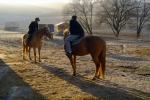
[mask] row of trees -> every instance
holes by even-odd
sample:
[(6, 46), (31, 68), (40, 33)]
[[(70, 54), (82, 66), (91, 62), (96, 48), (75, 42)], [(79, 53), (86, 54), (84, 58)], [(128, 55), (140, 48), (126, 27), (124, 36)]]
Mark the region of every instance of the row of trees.
[(64, 16), (66, 16), (77, 15), (79, 21), (88, 34), (93, 34), (93, 23), (98, 23), (99, 26), (102, 23), (106, 23), (109, 25), (113, 32), (116, 37), (118, 37), (120, 33), (120, 32), (130, 19), (136, 19), (135, 21), (136, 23), (137, 37), (140, 37), (142, 30), (147, 22), (149, 21), (150, 17), (150, 3), (144, 0), (72, 0), (72, 3), (68, 4), (69, 5), (64, 8)]

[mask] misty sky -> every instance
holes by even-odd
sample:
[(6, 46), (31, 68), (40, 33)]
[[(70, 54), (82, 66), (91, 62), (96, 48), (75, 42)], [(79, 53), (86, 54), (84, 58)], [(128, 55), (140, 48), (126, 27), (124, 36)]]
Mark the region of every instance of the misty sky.
[(57, 3), (58, 4), (63, 3), (67, 3), (71, 0), (0, 0), (0, 4), (3, 5), (7, 5), (18, 6), (22, 6), (31, 5), (44, 7), (47, 6), (48, 8), (49, 5), (54, 6), (52, 5)]
[(17, 21), (23, 21), (28, 22), (32, 20), (36, 17), (38, 16), (39, 17), (42, 19), (41, 22), (44, 21), (43, 23), (47, 22), (47, 20), (54, 21), (54, 20), (58, 21), (58, 18), (53, 19), (55, 18), (53, 17), (59, 17), (59, 15), (61, 15), (63, 7), (66, 6), (64, 5), (68, 3), (72, 0), (0, 0), (0, 24), (5, 24), (6, 22)]

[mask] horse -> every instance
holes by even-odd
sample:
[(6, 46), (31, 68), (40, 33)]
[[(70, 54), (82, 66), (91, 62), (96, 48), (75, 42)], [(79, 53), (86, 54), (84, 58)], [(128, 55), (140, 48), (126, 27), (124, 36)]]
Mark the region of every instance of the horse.
[[(106, 42), (101, 38), (97, 36), (95, 36), (89, 35), (91, 36), (86, 36), (81, 39), (79, 43), (72, 45), (72, 57), (70, 58), (69, 59), (72, 66), (73, 72), (73, 76), (76, 76), (76, 56), (82, 56), (90, 54), (92, 58), (93, 62), (94, 61), (96, 68), (95, 74), (93, 78), (93, 80), (98, 79), (96, 78), (104, 80), (105, 71), (106, 61)], [(64, 35), (64, 39), (65, 41), (65, 37), (66, 39), (68, 35), (69, 37), (69, 30), (67, 29), (65, 29), (63, 35)], [(65, 50), (65, 46), (64, 44), (64, 48)]]
[(36, 48), (38, 48), (39, 60), (40, 63), (41, 61), (41, 55), (40, 57), (41, 53), (40, 52), (41, 50), (43, 37), (45, 36), (49, 38), (49, 39), (53, 39), (53, 35), (49, 32), (49, 28), (48, 27), (44, 27), (38, 30), (38, 31), (33, 34), (32, 39), (30, 42), (31, 43), (27, 43), (28, 38), (29, 34), (24, 34), (22, 39), (23, 51), (23, 60), (25, 60), (25, 54), (28, 54), (29, 59), (32, 60), (30, 54), (31, 48), (33, 48), (34, 54), (34, 60), (36, 64)]

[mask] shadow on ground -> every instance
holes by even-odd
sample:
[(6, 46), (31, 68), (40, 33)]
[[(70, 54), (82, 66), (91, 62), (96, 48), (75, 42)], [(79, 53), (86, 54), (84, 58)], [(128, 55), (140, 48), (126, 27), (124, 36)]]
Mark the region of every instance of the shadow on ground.
[(118, 60), (127, 61), (150, 61), (148, 60), (143, 58), (137, 57), (130, 57), (116, 54), (109, 54), (108, 56), (111, 58)]
[(73, 77), (67, 72), (64, 70), (60, 68), (58, 68), (52, 65), (41, 64), (37, 65), (47, 70), (51, 73), (68, 82), (73, 85), (77, 86), (79, 88), (84, 92), (88, 93), (99, 98), (101, 98), (105, 100), (142, 100), (146, 98), (146, 99), (150, 97), (147, 96), (150, 95), (149, 93), (145, 93), (137, 90), (131, 89), (125, 89), (120, 87), (116, 84), (109, 82), (99, 81), (103, 83), (103, 85), (97, 84), (97, 82), (94, 82), (90, 80), (86, 79), (85, 78), (81, 76)]
[(7, 65), (4, 61), (0, 59), (0, 100), (42, 100), (46, 98), (44, 96), (40, 94), (30, 86), (29, 85), (28, 83), (24, 82), (24, 80), (19, 76), (11, 69), (9, 65)]

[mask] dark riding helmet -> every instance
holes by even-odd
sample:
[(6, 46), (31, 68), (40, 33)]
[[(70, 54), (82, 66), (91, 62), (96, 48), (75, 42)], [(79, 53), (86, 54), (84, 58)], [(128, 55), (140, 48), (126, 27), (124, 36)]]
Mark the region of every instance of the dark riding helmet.
[(39, 17), (38, 17), (34, 19), (36, 20), (34, 21), (40, 21)]
[(76, 20), (77, 18), (76, 14), (75, 16), (74, 14), (72, 17), (73, 20)]

